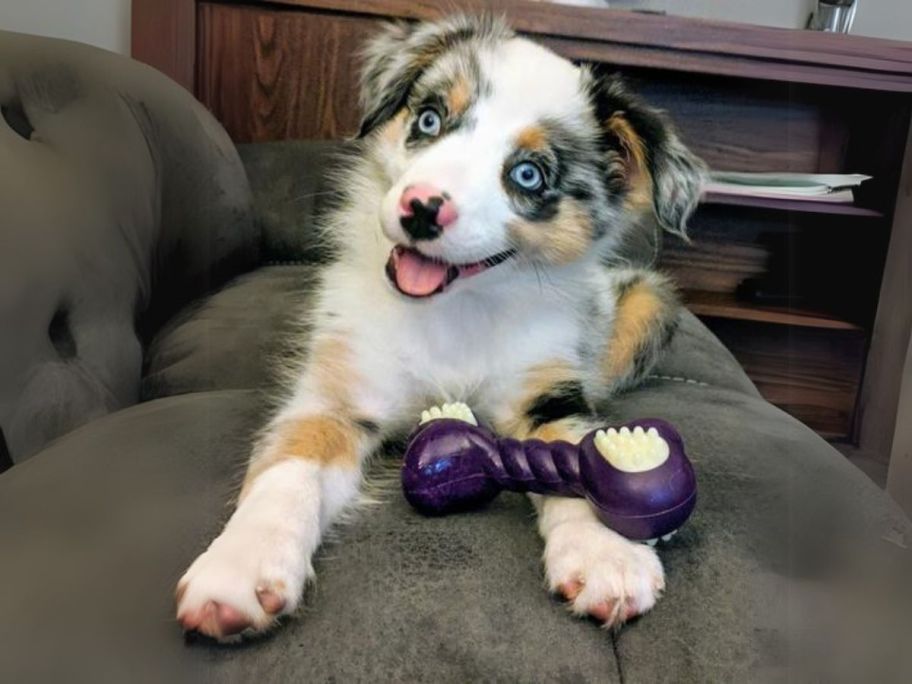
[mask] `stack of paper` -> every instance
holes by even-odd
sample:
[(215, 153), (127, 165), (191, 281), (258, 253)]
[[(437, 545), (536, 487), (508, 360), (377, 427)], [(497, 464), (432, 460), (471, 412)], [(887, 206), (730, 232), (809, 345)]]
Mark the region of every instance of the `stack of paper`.
[(722, 171), (712, 171), (710, 175), (710, 181), (706, 184), (705, 192), (712, 193), (748, 197), (793, 200), (852, 203), (854, 199), (852, 189), (872, 177), (860, 174), (816, 174), (794, 173), (753, 173)]

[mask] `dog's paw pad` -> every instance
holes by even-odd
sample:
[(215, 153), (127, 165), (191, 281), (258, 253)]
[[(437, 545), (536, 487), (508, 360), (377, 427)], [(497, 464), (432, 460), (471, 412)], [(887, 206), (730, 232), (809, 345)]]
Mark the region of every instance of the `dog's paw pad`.
[(200, 608), (183, 612), (178, 619), (184, 631), (196, 631), (215, 638), (222, 638), (238, 634), (253, 625), (251, 619), (241, 612), (229, 605), (207, 600)]
[(256, 594), (258, 601), (266, 613), (273, 615), (280, 614), (284, 609), (287, 603), (286, 598), (279, 593), (284, 588), (280, 586), (262, 585), (257, 587)]

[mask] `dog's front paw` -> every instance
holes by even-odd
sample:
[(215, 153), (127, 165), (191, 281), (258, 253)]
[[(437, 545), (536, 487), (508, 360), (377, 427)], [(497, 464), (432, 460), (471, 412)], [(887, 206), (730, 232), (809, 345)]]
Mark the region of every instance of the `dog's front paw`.
[(178, 583), (176, 591), (177, 619), (185, 631), (195, 631), (220, 640), (243, 632), (254, 633), (266, 630), (282, 615), (292, 612), (299, 602), (305, 582), (314, 574), (308, 555), (295, 537), (282, 530), (253, 525), (230, 525), (192, 564)]
[(552, 529), (546, 541), (544, 560), (546, 576), (550, 590), (564, 596), (570, 603), (573, 613), (582, 616), (591, 615), (608, 626), (619, 625), (637, 615), (643, 614), (652, 608), (664, 589), (664, 572), (655, 551), (650, 547), (627, 540), (597, 521), (567, 521)]

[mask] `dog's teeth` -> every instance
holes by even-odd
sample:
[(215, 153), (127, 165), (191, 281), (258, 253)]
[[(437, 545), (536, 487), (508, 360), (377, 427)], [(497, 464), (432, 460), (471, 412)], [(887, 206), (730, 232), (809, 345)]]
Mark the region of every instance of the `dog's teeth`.
[(620, 428), (620, 434), (625, 437), (630, 435), (630, 431), (628, 427), (624, 426)]
[(659, 437), (659, 433), (656, 427), (650, 427), (647, 432), (647, 434), (651, 437)]
[(656, 538), (652, 538), (654, 539), (645, 540), (644, 543), (651, 547), (655, 547), (658, 543), (658, 539)]
[(643, 428), (640, 426), (635, 426), (633, 433), (636, 436), (642, 436), (645, 434)]

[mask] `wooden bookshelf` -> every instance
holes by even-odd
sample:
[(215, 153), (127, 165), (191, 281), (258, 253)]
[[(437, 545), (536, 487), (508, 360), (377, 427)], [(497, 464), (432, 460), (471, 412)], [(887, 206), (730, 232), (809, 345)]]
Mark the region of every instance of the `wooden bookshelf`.
[(692, 311), (699, 316), (712, 317), (772, 324), (832, 330), (842, 330), (863, 332), (863, 327), (822, 312), (797, 308), (771, 307), (760, 306), (739, 300), (734, 294), (691, 290), (685, 290), (682, 294), (684, 300)]
[[(866, 174), (874, 177), (857, 192), (855, 205), (709, 195), (693, 223), (694, 246), (728, 239), (742, 250), (730, 250), (717, 265), (705, 252), (687, 268), (685, 246), (675, 244), (674, 260), (692, 280), (703, 269), (715, 271), (712, 285), (725, 291), (688, 293), (691, 308), (729, 345), (766, 397), (829, 437), (852, 440), (867, 452), (887, 459), (894, 430), (903, 366), (912, 328), (912, 307), (908, 305), (912, 246), (912, 148), (912, 44), (843, 35), (779, 29), (523, 0), (381, 0), (246, 0), (133, 0), (133, 56), (159, 67), (186, 84), (217, 116), (236, 142), (345, 137), (357, 132), (356, 49), (384, 21), (433, 19), (458, 10), (492, 10), (507, 17), (516, 29), (562, 54), (606, 72), (621, 72), (647, 100), (670, 113), (686, 143), (717, 170)], [(773, 285), (817, 286), (812, 292), (795, 291), (791, 301), (813, 302), (813, 307), (780, 308), (754, 305), (736, 297), (738, 267), (751, 268), (751, 250), (769, 250), (767, 264)], [(790, 239), (765, 239), (774, 233)]]

